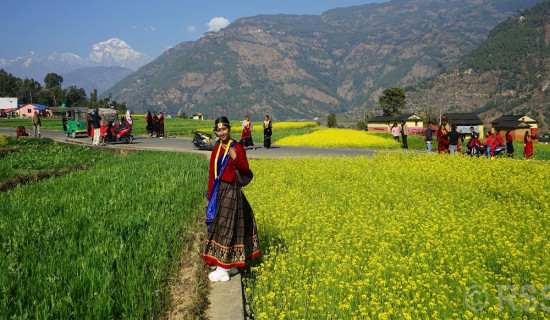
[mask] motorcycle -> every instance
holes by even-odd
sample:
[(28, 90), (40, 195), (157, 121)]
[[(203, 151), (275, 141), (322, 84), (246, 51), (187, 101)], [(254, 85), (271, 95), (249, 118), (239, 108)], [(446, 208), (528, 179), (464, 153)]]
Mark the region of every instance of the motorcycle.
[(111, 121), (109, 121), (108, 126), (106, 126), (105, 130), (101, 132), (101, 142), (104, 143), (114, 142), (114, 143), (118, 142), (123, 141), (127, 144), (133, 142), (133, 136), (131, 132), (132, 127), (128, 127), (124, 126), (116, 125)]
[(195, 131), (194, 136), (192, 141), (194, 150), (213, 150), (214, 146), (218, 143), (219, 139), (218, 137), (213, 138), (212, 135), (204, 132), (199, 131)]
[[(506, 154), (506, 147), (504, 146), (499, 146), (501, 147), (496, 147), (494, 150), (494, 157), (498, 157), (505, 156)], [(487, 153), (487, 148), (491, 148), (485, 145), (483, 145), (479, 148), (479, 152), (477, 156), (484, 155), (488, 154)]]

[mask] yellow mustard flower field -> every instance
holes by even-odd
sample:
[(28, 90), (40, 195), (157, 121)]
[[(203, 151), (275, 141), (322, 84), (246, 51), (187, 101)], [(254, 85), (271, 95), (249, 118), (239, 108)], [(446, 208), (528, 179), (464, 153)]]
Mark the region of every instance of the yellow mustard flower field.
[(316, 158), (249, 161), (256, 177), (244, 191), (256, 214), (263, 254), (251, 268), (246, 281), (246, 295), (256, 319), (495, 319), (520, 318), (545, 319), (550, 317), (550, 169), (547, 163), (500, 159), (492, 160), (461, 157), (391, 153), (381, 153), (369, 158)]
[(378, 135), (370, 134), (368, 132), (349, 129), (334, 129), (320, 129), (308, 134), (300, 135), (295, 135), (289, 136), (277, 141), (278, 145), (300, 146), (317, 147), (357, 148), (366, 148), (393, 149), (400, 148), (400, 144), (393, 140), (387, 139)]

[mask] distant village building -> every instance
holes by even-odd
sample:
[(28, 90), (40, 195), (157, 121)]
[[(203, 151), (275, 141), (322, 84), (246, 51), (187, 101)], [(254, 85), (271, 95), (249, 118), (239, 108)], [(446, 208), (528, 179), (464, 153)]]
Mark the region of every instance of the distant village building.
[(401, 114), (403, 115), (391, 116), (381, 116), (373, 117), (367, 120), (368, 126), (368, 131), (375, 132), (391, 132), (391, 128), (395, 122), (400, 126), (402, 121), (405, 121), (409, 129), (409, 135), (422, 135), (424, 130), (423, 125), (423, 120), (418, 116), (414, 114)]
[(0, 99), (0, 117), (7, 117), (9, 113), (10, 114), (13, 115), (13, 114), (17, 109), (17, 103), (18, 99), (16, 98), (7, 97), (3, 97), (1, 98)]
[(197, 120), (204, 120), (204, 118), (203, 114), (199, 113), (195, 113), (192, 117), (192, 119)]
[(523, 115), (503, 115), (496, 119), (491, 122), (491, 131), (493, 132), (498, 128), (501, 132), (505, 132), (509, 129), (511, 129), (511, 134), (514, 140), (523, 141), (524, 135), (526, 131), (530, 131), (530, 134), (534, 135), (538, 135), (538, 126), (537, 121), (527, 116)]
[(467, 138), (471, 137), (470, 127), (474, 127), (474, 130), (479, 133), (479, 137), (482, 141), (484, 136), (484, 131), (483, 122), (476, 113), (448, 113), (443, 115), (441, 119), (441, 123), (449, 129), (451, 125), (456, 125), (458, 132), (463, 134)]
[(48, 107), (43, 105), (34, 103), (35, 104), (28, 104), (20, 108), (19, 111), (20, 117), (31, 117), (33, 116), (35, 111), (38, 111), (41, 116), (47, 116), (48, 114)]

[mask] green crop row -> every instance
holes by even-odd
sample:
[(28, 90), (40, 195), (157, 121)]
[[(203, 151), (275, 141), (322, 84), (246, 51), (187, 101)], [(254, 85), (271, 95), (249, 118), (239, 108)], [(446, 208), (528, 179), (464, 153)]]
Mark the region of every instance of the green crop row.
[(179, 255), (185, 243), (186, 235), (199, 214), (197, 210), (205, 205), (204, 195), (207, 182), (208, 163), (201, 155), (141, 152), (123, 156), (112, 156), (101, 160), (98, 165), (10, 190), (0, 194), (0, 319), (20, 318), (61, 319), (148, 319), (160, 317), (167, 305), (168, 280), (177, 272)]
[[(85, 147), (68, 145), (53, 145), (45, 144), (31, 147), (24, 147), (14, 152), (7, 153), (2, 157), (0, 157), (0, 181), (18, 175), (23, 175), (30, 174), (41, 171), (48, 171), (86, 164), (94, 163), (108, 156), (107, 154)], [(18, 139), (21, 141), (28, 139)]]

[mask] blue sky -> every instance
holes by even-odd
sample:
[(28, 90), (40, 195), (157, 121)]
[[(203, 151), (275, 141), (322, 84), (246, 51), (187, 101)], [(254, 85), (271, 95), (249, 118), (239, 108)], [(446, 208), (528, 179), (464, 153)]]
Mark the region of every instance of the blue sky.
[(28, 54), (31, 50), (44, 57), (56, 51), (57, 53), (71, 52), (85, 58), (91, 51), (94, 44), (116, 37), (126, 42), (137, 51), (146, 53), (155, 58), (168, 48), (181, 42), (195, 40), (209, 29), (208, 23), (214, 18), (222, 17), (232, 22), (242, 17), (248, 17), (260, 14), (320, 14), (329, 9), (376, 2), (386, 2), (382, 0), (246, 0), (241, 1), (219, 0), (102, 0), (84, 1), (78, 0), (0, 0), (0, 58), (10, 59)]

